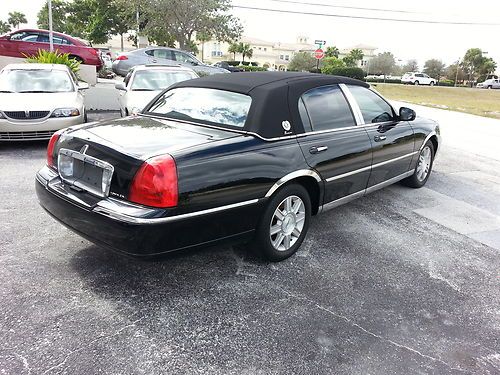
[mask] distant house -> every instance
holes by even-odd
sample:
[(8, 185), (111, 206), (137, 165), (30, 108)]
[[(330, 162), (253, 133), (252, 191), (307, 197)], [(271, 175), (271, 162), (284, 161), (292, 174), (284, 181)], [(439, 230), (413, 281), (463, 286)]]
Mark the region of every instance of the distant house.
[(342, 49), (341, 49), (339, 54), (339, 58), (342, 58), (348, 55), (352, 50), (356, 49), (360, 49), (363, 53), (364, 56), (362, 60), (358, 62), (358, 67), (360, 67), (364, 69), (364, 70), (368, 70), (369, 63), (372, 58), (376, 56), (375, 52), (377, 49), (377, 47), (372, 46), (364, 44), (359, 44), (348, 48)]

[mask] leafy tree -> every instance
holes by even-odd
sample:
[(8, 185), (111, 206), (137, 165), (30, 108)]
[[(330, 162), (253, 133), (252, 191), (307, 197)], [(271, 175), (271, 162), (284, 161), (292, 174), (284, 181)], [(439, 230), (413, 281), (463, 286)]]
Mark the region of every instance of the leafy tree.
[(478, 48), (472, 48), (467, 51), (462, 61), (461, 66), (464, 71), (467, 74), (469, 83), (472, 85), (475, 80), (480, 69), (485, 61), (485, 59), (483, 56), (482, 50)]
[(403, 70), (402, 68), (403, 73), (410, 72), (417, 72), (419, 71), (419, 67), (418, 62), (416, 59), (411, 59), (407, 61), (405, 65), (403, 65)]
[(307, 52), (299, 52), (294, 54), (288, 66), (288, 70), (297, 71), (310, 71), (315, 68), (317, 63), (315, 58), (313, 57), (311, 53)]
[[(455, 82), (456, 78), (458, 82), (462, 82), (466, 77), (466, 75), (462, 68), (461, 69), (460, 65), (455, 63), (449, 66), (445, 69), (445, 74), (446, 78)], [(457, 71), (458, 68), (458, 73)]]
[(348, 56), (354, 60), (355, 64), (355, 65), (364, 58), (364, 54), (362, 50), (360, 49), (355, 49), (351, 50)]
[(445, 64), (440, 60), (436, 59), (430, 59), (425, 62), (424, 68), (423, 72), (436, 79), (439, 84), (439, 82), (444, 73)]
[(245, 60), (245, 57), (248, 57), (250, 59), (253, 55), (253, 50), (250, 45), (251, 44), (240, 42), (238, 45), (238, 52), (242, 54), (242, 62), (246, 61)]
[(333, 74), (334, 71), (340, 68), (344, 68), (345, 64), (342, 60), (335, 57), (327, 57), (323, 59), (321, 70), (322, 74)]
[(383, 52), (385, 53), (380, 53), (372, 59), (370, 63), (371, 67), (371, 71), (380, 74), (384, 74), (384, 82), (385, 80), (385, 76), (391, 74), (394, 69), (396, 65), (395, 59), (392, 53), (388, 52)]
[(350, 55), (348, 55), (344, 57), (343, 56), (342, 60), (344, 63), (346, 67), (356, 67), (357, 63), (355, 59)]
[(328, 46), (325, 52), (325, 57), (333, 57), (338, 58), (339, 56), (340, 51), (339, 50), (336, 46), (330, 46), (329, 48)]
[(484, 81), (488, 75), (495, 72), (497, 68), (497, 64), (496, 63), (493, 59), (489, 58), (484, 58), (483, 64), (482, 65), (479, 69), (478, 74), (479, 74), (478, 81)]
[(0, 34), (4, 34), (7, 33), (11, 31), (11, 27), (10, 26), (7, 22), (1, 21), (0, 22)]
[(26, 15), (21, 12), (15, 11), (13, 12), (9, 12), (8, 15), (8, 23), (14, 27), (16, 29), (18, 28), (20, 24), (24, 24), (27, 23)]
[(240, 52), (239, 51), (239, 44), (234, 42), (229, 45), (228, 50), (229, 53), (233, 53), (233, 60), (235, 60), (236, 53)]
[[(70, 34), (69, 30), (67, 29), (66, 22), (67, 24), (68, 3), (63, 0), (52, 0), (52, 16), (53, 30)], [(40, 29), (49, 29), (48, 20), (48, 6), (47, 1), (42, 8), (38, 13), (37, 18), (37, 24)]]

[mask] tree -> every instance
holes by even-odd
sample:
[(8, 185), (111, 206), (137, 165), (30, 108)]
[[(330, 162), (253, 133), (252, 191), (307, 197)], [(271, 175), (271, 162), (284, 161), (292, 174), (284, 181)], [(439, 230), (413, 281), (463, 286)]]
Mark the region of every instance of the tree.
[(339, 68), (344, 68), (345, 64), (342, 60), (335, 57), (328, 57), (324, 58), (322, 63), (321, 72), (324, 74), (332, 74), (333, 71)]
[(446, 78), (453, 81), (456, 83), (461, 82), (466, 78), (466, 74), (465, 73), (462, 69), (459, 64), (456, 63), (449, 66), (445, 69), (445, 74)]
[(445, 65), (441, 60), (435, 59), (430, 59), (425, 62), (424, 68), (423, 72), (436, 79), (438, 84), (444, 72)]
[[(67, 20), (66, 19), (68, 11), (68, 3), (63, 0), (52, 0), (52, 10), (53, 30), (60, 32), (66, 33), (70, 34), (67, 29), (66, 24)], [(49, 29), (48, 20), (48, 6), (46, 2), (37, 15), (37, 24), (40, 29)]]
[(229, 45), (228, 50), (229, 53), (233, 53), (233, 60), (235, 60), (236, 53), (240, 52), (239, 51), (239, 44), (234, 42)]
[(242, 54), (242, 62), (246, 61), (245, 60), (245, 57), (248, 57), (250, 59), (253, 55), (253, 50), (250, 45), (251, 44), (240, 42), (238, 45), (238, 52)]
[(475, 82), (479, 70), (485, 61), (483, 55), (482, 50), (478, 48), (470, 48), (466, 53), (463, 59), (462, 58), (461, 66), (464, 71), (468, 76), (468, 80), (472, 87), (474, 80)]
[(479, 69), (478, 74), (479, 74), (478, 81), (480, 82), (485, 80), (489, 74), (493, 73), (496, 71), (497, 65), (495, 61), (491, 58), (484, 58), (483, 64), (482, 65)]
[(402, 68), (403, 73), (410, 72), (417, 72), (419, 71), (419, 67), (418, 63), (416, 59), (411, 59), (407, 61), (405, 65), (403, 65), (403, 70)]
[(19, 28), (19, 25), (27, 23), (26, 15), (21, 12), (15, 11), (13, 12), (9, 12), (8, 15), (8, 23), (14, 27), (15, 29)]
[(288, 70), (295, 71), (310, 71), (315, 68), (317, 63), (315, 59), (310, 52), (299, 52), (294, 54), (288, 66)]
[(357, 64), (356, 60), (350, 55), (348, 55), (344, 57), (343, 56), (342, 60), (344, 63), (346, 67), (355, 67)]
[(11, 27), (10, 26), (7, 22), (1, 21), (0, 22), (0, 34), (4, 34), (7, 33), (11, 31)]
[(339, 50), (336, 46), (330, 46), (329, 48), (328, 46), (325, 52), (325, 57), (333, 57), (338, 58), (339, 56), (340, 51)]
[(363, 60), (364, 56), (364, 54), (362, 50), (360, 49), (354, 49), (352, 50), (351, 50), (348, 56), (354, 60), (356, 66), (359, 61)]
[(383, 52), (385, 53), (380, 53), (372, 59), (370, 64), (371, 66), (371, 71), (380, 74), (384, 74), (384, 82), (385, 80), (385, 76), (391, 74), (395, 67), (396, 66), (395, 59), (392, 53), (388, 52)]
[(196, 34), (196, 38), (200, 43), (201, 41), (201, 46), (202, 50), (201, 55), (202, 62), (204, 62), (204, 48), (205, 42), (210, 41), (211, 39), (211, 35), (205, 32), (201, 32)]

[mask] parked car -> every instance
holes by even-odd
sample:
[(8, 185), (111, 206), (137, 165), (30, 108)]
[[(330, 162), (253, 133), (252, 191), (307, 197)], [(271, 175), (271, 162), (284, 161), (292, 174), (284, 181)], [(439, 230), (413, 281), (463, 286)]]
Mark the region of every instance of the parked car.
[(204, 64), (194, 56), (188, 52), (172, 48), (164, 47), (147, 47), (120, 54), (113, 63), (112, 68), (115, 73), (122, 76), (126, 75), (132, 67), (139, 65), (155, 64), (166, 65), (178, 65), (188, 67), (192, 69), (200, 75), (208, 75), (222, 73), (230, 73), (225, 69), (219, 68)]
[(492, 89), (500, 89), (500, 80), (497, 78), (492, 78), (488, 79), (483, 82), (477, 84), (478, 89), (479, 88)]
[(52, 64), (9, 64), (0, 71), (0, 141), (34, 140), (49, 139), (58, 130), (73, 125), (80, 124), (86, 121), (86, 115), (83, 96), (81, 90), (88, 89), (88, 84), (82, 82), (78, 83), (77, 79), (67, 66)]
[(132, 68), (123, 81), (115, 85), (116, 89), (120, 90), (119, 100), (121, 117), (124, 117), (130, 114), (139, 112), (155, 97), (162, 91), (175, 83), (186, 80), (198, 78), (198, 75), (191, 69), (179, 66), (143, 65)]
[(100, 245), (141, 257), (229, 241), (253, 240), (254, 246), (272, 261), (283, 260), (297, 251), (307, 233), (312, 216), (401, 180), (415, 188), (422, 187), (429, 177), (440, 142), (439, 127), (434, 121), (417, 118), (413, 110), (403, 107), (398, 112), (366, 83), (348, 78), (307, 73), (275, 72), (257, 72), (211, 76), (177, 83), (153, 100), (138, 116), (90, 124), (56, 133), (49, 142), (47, 164), (36, 175), (36, 191), (41, 205), (55, 218), (84, 237)]
[[(22, 29), (0, 36), (0, 55), (23, 58), (27, 55), (34, 55), (38, 53), (38, 50), (50, 50), (49, 37), (49, 31), (45, 30), (31, 29)], [(54, 48), (63, 53), (69, 53), (70, 57), (79, 61), (83, 64), (91, 65), (95, 65), (97, 70), (101, 68), (103, 64), (100, 53), (97, 49), (93, 48), (81, 39), (72, 37), (63, 33), (53, 32), (53, 38)]]
[(407, 72), (409, 73), (405, 73), (401, 79), (401, 82), (406, 84), (421, 85), (428, 85), (433, 86), (436, 84), (436, 80), (433, 78), (424, 73), (414, 72)]
[(243, 70), (236, 66), (229, 65), (228, 62), (224, 61), (220, 61), (213, 64), (211, 65), (213, 66), (225, 69), (233, 73), (236, 72), (242, 72)]

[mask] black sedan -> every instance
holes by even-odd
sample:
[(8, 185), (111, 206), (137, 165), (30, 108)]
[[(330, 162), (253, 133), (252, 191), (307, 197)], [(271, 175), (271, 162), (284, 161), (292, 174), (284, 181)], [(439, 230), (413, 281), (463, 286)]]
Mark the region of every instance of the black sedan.
[(303, 73), (263, 72), (220, 75), (180, 82), (161, 93), (138, 116), (71, 127), (55, 134), (49, 142), (46, 165), (36, 175), (36, 190), (40, 203), (49, 214), (74, 231), (97, 244), (136, 256), (152, 256), (172, 251), (214, 244), (223, 241), (248, 241), (267, 258), (274, 261), (284, 259), (296, 252), (306, 235), (312, 216), (401, 180), (407, 185), (416, 188), (423, 186), (429, 177), (435, 156), (440, 146), (439, 127), (434, 121), (417, 118), (413, 110), (403, 107), (397, 113), (389, 103), (365, 83), (347, 78)]

